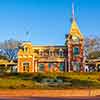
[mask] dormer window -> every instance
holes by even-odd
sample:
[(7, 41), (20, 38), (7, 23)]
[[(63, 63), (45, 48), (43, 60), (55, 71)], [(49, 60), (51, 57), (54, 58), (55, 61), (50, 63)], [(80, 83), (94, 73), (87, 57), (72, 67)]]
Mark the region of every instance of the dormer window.
[(63, 57), (63, 51), (59, 51), (59, 56), (62, 57)]
[(43, 51), (39, 51), (39, 55), (42, 56), (43, 56)]
[(49, 56), (52, 56), (53, 55), (53, 51), (49, 51)]

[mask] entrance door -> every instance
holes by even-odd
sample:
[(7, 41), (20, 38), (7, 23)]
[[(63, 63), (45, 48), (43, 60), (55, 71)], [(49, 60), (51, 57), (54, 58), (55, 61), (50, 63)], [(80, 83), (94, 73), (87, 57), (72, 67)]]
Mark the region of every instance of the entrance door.
[(23, 72), (29, 72), (29, 62), (24, 62), (23, 65)]
[(80, 63), (78, 62), (73, 62), (73, 69), (74, 71), (78, 71), (79, 73), (80, 69)]

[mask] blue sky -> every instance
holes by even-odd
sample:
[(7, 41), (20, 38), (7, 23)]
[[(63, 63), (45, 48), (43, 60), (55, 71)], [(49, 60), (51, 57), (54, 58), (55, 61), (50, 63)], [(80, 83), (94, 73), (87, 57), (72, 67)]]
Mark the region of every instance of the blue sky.
[[(57, 45), (61, 44), (63, 45), (65, 41), (65, 33), (66, 35), (69, 31), (71, 23), (70, 23), (72, 0), (0, 0), (0, 41), (3, 41), (11, 38), (24, 41), (26, 40), (30, 40), (33, 44), (43, 45)], [(77, 22), (79, 26), (81, 31), (84, 35), (85, 36), (89, 36), (94, 35), (98, 36), (100, 33), (100, 0), (74, 0), (75, 4), (75, 15), (77, 19)], [(28, 32), (30, 33), (29, 36), (26, 36), (25, 33)]]

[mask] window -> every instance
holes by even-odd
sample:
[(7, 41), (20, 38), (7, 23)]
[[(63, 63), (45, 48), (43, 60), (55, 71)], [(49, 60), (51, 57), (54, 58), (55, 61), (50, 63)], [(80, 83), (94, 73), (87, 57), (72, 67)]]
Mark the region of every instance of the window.
[(59, 49), (58, 49), (55, 51), (57, 57), (58, 55), (59, 57)]
[(59, 56), (62, 57), (63, 57), (63, 51), (59, 51)]
[(60, 71), (64, 71), (64, 63), (60, 63), (59, 69)]
[(27, 46), (26, 48), (25, 46), (24, 51), (27, 52), (28, 50)]
[(29, 63), (25, 62), (23, 64), (23, 71), (25, 72), (29, 72)]
[(43, 54), (42, 50), (41, 52), (40, 50), (39, 55), (42, 56)]
[(48, 63), (48, 67), (50, 70), (51, 66), (51, 63)]
[(51, 51), (49, 51), (49, 56), (52, 56), (53, 54), (53, 52)]
[(80, 55), (79, 54), (79, 49), (80, 48), (77, 47), (73, 48), (73, 52), (74, 56)]
[(48, 68), (49, 70), (53, 70), (55, 68), (55, 64), (53, 63), (48, 63)]
[(44, 69), (44, 64), (39, 64), (39, 71), (42, 71), (43, 73)]

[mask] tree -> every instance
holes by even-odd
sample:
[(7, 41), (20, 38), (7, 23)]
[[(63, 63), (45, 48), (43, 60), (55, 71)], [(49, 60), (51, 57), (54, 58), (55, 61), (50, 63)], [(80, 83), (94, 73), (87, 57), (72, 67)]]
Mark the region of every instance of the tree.
[(11, 40), (5, 40), (4, 42), (0, 43), (0, 49), (1, 47), (0, 51), (0, 55), (3, 55), (7, 57), (9, 61), (16, 60), (17, 58), (17, 53), (19, 49), (18, 47), (21, 45), (21, 42), (17, 41), (13, 39), (9, 39)]
[(18, 46), (22, 43), (18, 41), (13, 39), (8, 39), (10, 40), (5, 40), (5, 41), (0, 43), (0, 48), (5, 49), (10, 49), (18, 47)]
[(89, 55), (89, 58), (92, 59), (96, 59), (100, 57), (100, 51), (93, 51), (95, 52), (91, 52)]
[(19, 49), (18, 48), (18, 47), (14, 48), (10, 48), (12, 49), (8, 48), (4, 49), (5, 53), (3, 54), (6, 55), (9, 61), (16, 60), (17, 58), (17, 53)]
[(95, 55), (94, 54), (99, 55), (98, 53), (100, 52), (100, 37), (86, 37), (85, 40), (85, 56), (89, 57), (90, 59), (90, 55), (93, 55), (91, 54)]

